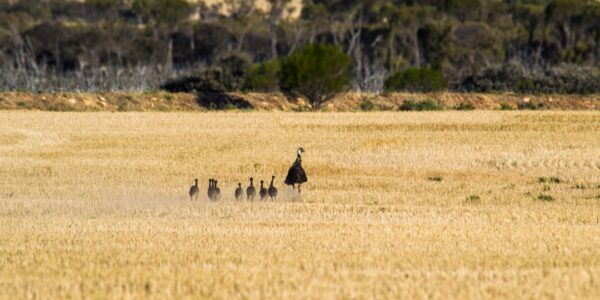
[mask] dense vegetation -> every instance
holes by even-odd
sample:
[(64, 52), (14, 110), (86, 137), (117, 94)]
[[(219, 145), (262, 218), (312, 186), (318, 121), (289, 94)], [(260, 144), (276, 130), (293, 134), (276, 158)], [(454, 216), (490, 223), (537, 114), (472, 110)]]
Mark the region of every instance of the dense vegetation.
[(193, 89), (276, 91), (300, 91), (282, 81), (284, 61), (291, 62), (294, 53), (312, 44), (335, 45), (350, 61), (350, 78), (345, 87), (361, 91), (450, 89), (464, 91), (502, 91), (587, 93), (600, 91), (600, 1), (585, 0), (306, 0), (301, 7), (292, 6), (292, 0), (268, 0), (271, 6), (261, 6), (258, 1), (226, 0), (217, 6), (180, 0), (100, 0), (74, 1), (0, 0), (0, 90), (155, 90), (169, 79), (177, 78)]

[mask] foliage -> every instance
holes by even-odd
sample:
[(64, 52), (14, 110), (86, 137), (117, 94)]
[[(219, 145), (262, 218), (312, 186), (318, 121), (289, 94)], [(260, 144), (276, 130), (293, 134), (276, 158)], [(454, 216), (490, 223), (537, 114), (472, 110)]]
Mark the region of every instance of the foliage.
[[(599, 67), (600, 55), (600, 2), (588, 0), (491, 1), (487, 0), (403, 1), (392, 0), (304, 1), (302, 7), (295, 6), (298, 1), (268, 0), (275, 5), (266, 8), (257, 1), (226, 0), (215, 6), (205, 1), (167, 0), (102, 0), (68, 1), (0, 0), (0, 67), (6, 80), (0, 80), (2, 90), (38, 90), (38, 81), (48, 82), (47, 78), (56, 78), (56, 85), (44, 90), (55, 90), (75, 86), (74, 90), (120, 90), (124, 86), (101, 83), (92, 85), (84, 80), (64, 83), (79, 73), (92, 74), (95, 80), (109, 77), (102, 74), (106, 70), (117, 73), (136, 68), (148, 70), (144, 77), (170, 78), (182, 74), (198, 75), (199, 70), (217, 68), (222, 53), (239, 52), (247, 56), (253, 66), (245, 90), (272, 91), (279, 89), (271, 60), (283, 59), (307, 45), (324, 44), (340, 48), (351, 60), (351, 77), (347, 86), (359, 91), (408, 90), (414, 91), (448, 89), (460, 91), (506, 91), (524, 93), (600, 93)], [(442, 73), (429, 78), (433, 73), (411, 71), (415, 77), (405, 78), (395, 85), (392, 81), (397, 71), (429, 69)], [(130, 90), (159, 88), (160, 81), (139, 79), (144, 83), (130, 82)], [(383, 84), (390, 73), (390, 82)]]
[(473, 104), (469, 102), (461, 102), (461, 103), (455, 106), (454, 109), (459, 110), (474, 110), (475, 108)]
[(441, 72), (428, 68), (412, 68), (395, 74), (386, 79), (385, 84), (385, 91), (398, 91), (421, 92), (432, 92), (447, 89), (448, 84)]
[(274, 92), (279, 90), (279, 80), (281, 69), (279, 60), (271, 60), (261, 64), (254, 64), (247, 72), (243, 89), (246, 90), (260, 92)]
[(224, 92), (237, 91), (241, 89), (246, 77), (246, 73), (250, 65), (250, 60), (242, 54), (235, 53), (231, 53), (221, 57), (215, 66), (207, 70), (201, 71), (194, 75), (181, 77), (167, 82), (160, 87), (171, 92), (191, 92), (214, 93), (220, 93)]
[(444, 108), (442, 105), (432, 100), (424, 100), (420, 101), (408, 100), (404, 102), (403, 102), (399, 109), (402, 111), (428, 111), (443, 110)]
[(511, 105), (508, 103), (501, 103), (500, 108), (500, 110), (512, 110), (512, 105)]
[(485, 92), (498, 91), (513, 91), (523, 93), (571, 93), (586, 94), (600, 91), (600, 69), (592, 67), (584, 67), (573, 65), (564, 65), (556, 66), (544, 71), (528, 71), (519, 64), (513, 62), (498, 66), (494, 66), (483, 70), (481, 74), (465, 78), (461, 85), (465, 91)]
[(334, 95), (349, 88), (350, 81), (351, 61), (349, 57), (338, 47), (319, 44), (306, 46), (302, 49), (283, 59), (281, 63), (281, 72), (280, 83), (282, 91), (292, 94), (296, 94), (304, 96), (310, 101), (313, 108), (319, 108), (322, 103)]
[(366, 111), (372, 111), (375, 107), (373, 103), (369, 100), (365, 100), (361, 102), (360, 105), (359, 104), (361, 110)]
[(159, 23), (174, 24), (183, 19), (190, 13), (190, 8), (188, 2), (184, 0), (134, 0), (132, 4), (132, 11), (143, 19), (159, 22)]

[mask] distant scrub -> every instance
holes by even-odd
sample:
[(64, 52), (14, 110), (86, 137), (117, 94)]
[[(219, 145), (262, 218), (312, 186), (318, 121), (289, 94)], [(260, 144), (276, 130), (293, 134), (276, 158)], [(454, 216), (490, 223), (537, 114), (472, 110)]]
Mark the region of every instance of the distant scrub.
[(587, 94), (600, 92), (600, 68), (594, 67), (586, 67), (566, 64), (539, 70), (526, 70), (522, 65), (515, 63), (509, 63), (498, 66), (494, 66), (483, 70), (477, 75), (467, 77), (455, 87), (460, 91), (476, 92), (509, 91), (523, 93), (552, 93), (575, 94)]
[(250, 66), (250, 60), (245, 55), (237, 53), (231, 53), (221, 57), (215, 65), (209, 69), (198, 72), (193, 75), (186, 76), (169, 81), (160, 87), (170, 92), (183, 92), (220, 93), (240, 90), (246, 77), (246, 74)]
[(422, 92), (430, 92), (444, 90), (448, 88), (448, 84), (442, 73), (439, 71), (434, 70), (430, 68), (413, 68), (400, 72), (396, 73), (386, 79), (384, 86), (386, 91), (390, 92), (395, 91)]
[(421, 101), (407, 100), (400, 106), (399, 110), (404, 111), (429, 111), (442, 110), (444, 109), (443, 105), (440, 104), (432, 100), (423, 100)]
[(372, 111), (374, 109), (374, 105), (370, 100), (366, 100), (362, 102), (361, 102), (359, 106), (361, 110), (366, 111)]
[(281, 72), (281, 64), (279, 60), (271, 60), (264, 63), (258, 64), (251, 66), (246, 75), (245, 81), (243, 87), (244, 91), (263, 92), (275, 92), (279, 90), (279, 83)]
[(459, 110), (474, 110), (475, 108), (473, 104), (469, 102), (462, 102), (454, 107), (454, 109)]

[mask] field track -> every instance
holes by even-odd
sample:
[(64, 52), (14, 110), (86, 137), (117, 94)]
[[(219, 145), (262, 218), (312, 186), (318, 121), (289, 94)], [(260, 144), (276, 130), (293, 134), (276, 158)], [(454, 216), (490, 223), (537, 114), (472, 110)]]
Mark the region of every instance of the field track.
[[(494, 111), (401, 113), (397, 112), (350, 113), (223, 112), (197, 113), (68, 113), (4, 111), (0, 113), (0, 299), (55, 298), (160, 298), (169, 297), (302, 299), (395, 298), (600, 298), (600, 112)], [(281, 195), (276, 202), (235, 203), (232, 193), (238, 181), (246, 188), (248, 176), (267, 181), (274, 174)], [(302, 162), (310, 178), (300, 197), (281, 184), (299, 146), (307, 150)], [(212, 204), (205, 198), (208, 177), (217, 178), (225, 199)], [(195, 177), (200, 179), (200, 200), (191, 204), (186, 194)]]

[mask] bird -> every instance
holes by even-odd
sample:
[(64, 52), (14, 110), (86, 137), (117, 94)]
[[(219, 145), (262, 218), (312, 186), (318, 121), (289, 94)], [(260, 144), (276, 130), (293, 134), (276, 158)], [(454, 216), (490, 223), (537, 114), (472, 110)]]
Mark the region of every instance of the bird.
[(195, 184), (190, 187), (189, 192), (190, 200), (194, 200), (198, 195), (199, 194), (198, 179), (195, 179)]
[(305, 151), (301, 146), (297, 150), (297, 158), (293, 164), (289, 169), (285, 181), (285, 185), (292, 185), (294, 190), (296, 183), (297, 185), (298, 193), (301, 193), (300, 187), (303, 183), (307, 182), (307, 177), (305, 172), (301, 164), (302, 162), (302, 155)]
[(275, 176), (272, 176), (272, 178), (268, 191), (268, 193), (272, 201), (273, 201), (273, 199), (277, 197), (278, 191), (276, 187), (274, 186), (274, 182)]
[(263, 201), (267, 198), (268, 194), (268, 192), (266, 188), (264, 188), (264, 182), (262, 179), (260, 182), (260, 193), (259, 191), (260, 196), (260, 200)]
[(243, 190), (241, 186), (241, 183), (238, 183), (238, 186), (235, 191), (235, 197), (237, 201), (240, 201), (242, 199), (243, 195)]
[(218, 181), (214, 180), (213, 180), (214, 188), (214, 201), (220, 200), (221, 196), (221, 190), (217, 187)]
[(256, 194), (256, 190), (254, 186), (253, 185), (253, 179), (251, 176), (250, 181), (250, 186), (247, 187), (246, 192), (247, 200), (252, 201), (253, 201), (254, 198)]
[(209, 184), (207, 192), (207, 194), (210, 200), (213, 200), (214, 194), (214, 189), (213, 185), (214, 179), (210, 178), (212, 179), (209, 179)]

